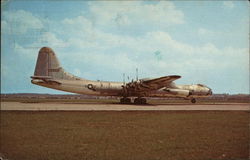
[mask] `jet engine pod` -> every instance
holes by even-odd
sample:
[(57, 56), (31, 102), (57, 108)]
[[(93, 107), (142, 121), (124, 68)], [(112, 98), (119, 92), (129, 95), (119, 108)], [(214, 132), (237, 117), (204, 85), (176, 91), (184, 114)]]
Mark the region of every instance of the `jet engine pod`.
[(87, 88), (94, 91), (96, 90), (94, 86), (92, 85), (94, 84), (89, 84), (88, 83)]
[(184, 96), (185, 97), (190, 95), (190, 94), (189, 90), (176, 89), (166, 88), (165, 87), (164, 91), (168, 92), (168, 93), (173, 95)]

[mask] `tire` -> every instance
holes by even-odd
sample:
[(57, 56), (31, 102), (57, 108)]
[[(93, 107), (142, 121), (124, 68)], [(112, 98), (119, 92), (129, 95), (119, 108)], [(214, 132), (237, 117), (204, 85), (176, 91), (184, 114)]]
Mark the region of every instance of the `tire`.
[(129, 98), (125, 98), (125, 104), (130, 104), (131, 103), (131, 99)]
[(134, 104), (140, 104), (139, 98), (135, 98), (134, 100)]
[(146, 104), (146, 99), (144, 98), (135, 98), (134, 100), (134, 104)]
[(121, 98), (120, 101), (121, 104), (124, 104), (125, 103), (125, 99), (123, 98)]
[(192, 103), (196, 103), (196, 99), (194, 98), (192, 99), (191, 100)]
[(141, 98), (141, 104), (146, 104), (147, 102), (148, 101), (144, 98)]
[(130, 104), (131, 103), (131, 99), (129, 98), (121, 98), (120, 101), (121, 104)]

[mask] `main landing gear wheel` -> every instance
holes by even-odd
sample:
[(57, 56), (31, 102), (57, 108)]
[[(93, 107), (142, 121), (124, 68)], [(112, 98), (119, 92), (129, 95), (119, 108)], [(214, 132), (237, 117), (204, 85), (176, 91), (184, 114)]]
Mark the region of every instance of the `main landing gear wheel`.
[(196, 103), (196, 99), (194, 98), (192, 99), (191, 100), (192, 103)]
[(130, 104), (131, 103), (131, 99), (129, 98), (121, 98), (120, 101), (121, 104)]
[(145, 98), (135, 98), (134, 100), (134, 104), (146, 104), (147, 103)]

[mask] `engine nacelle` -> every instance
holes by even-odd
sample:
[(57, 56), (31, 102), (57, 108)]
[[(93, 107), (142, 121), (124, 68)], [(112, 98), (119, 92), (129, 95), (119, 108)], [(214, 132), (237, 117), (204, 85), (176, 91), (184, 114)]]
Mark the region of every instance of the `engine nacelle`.
[(186, 97), (190, 95), (190, 91), (188, 90), (178, 89), (167, 88), (163, 89), (164, 91), (170, 94), (175, 95)]

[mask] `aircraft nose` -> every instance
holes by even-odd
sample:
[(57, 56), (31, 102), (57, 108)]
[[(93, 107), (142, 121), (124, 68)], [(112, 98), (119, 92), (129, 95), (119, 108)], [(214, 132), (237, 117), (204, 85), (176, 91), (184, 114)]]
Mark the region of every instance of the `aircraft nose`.
[(212, 95), (212, 89), (210, 88), (208, 88), (208, 95)]

